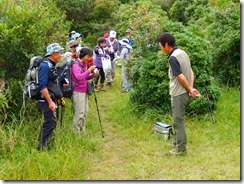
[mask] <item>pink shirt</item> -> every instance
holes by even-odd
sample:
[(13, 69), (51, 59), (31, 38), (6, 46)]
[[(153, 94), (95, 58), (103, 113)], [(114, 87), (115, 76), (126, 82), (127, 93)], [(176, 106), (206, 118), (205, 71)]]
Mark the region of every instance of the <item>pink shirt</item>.
[(81, 63), (79, 58), (73, 64), (71, 68), (71, 77), (72, 83), (74, 87), (73, 86), (73, 91), (77, 92), (86, 93), (87, 91), (87, 80), (89, 80), (93, 78), (93, 75), (91, 74), (90, 73), (88, 69), (87, 70), (87, 65), (85, 63)]

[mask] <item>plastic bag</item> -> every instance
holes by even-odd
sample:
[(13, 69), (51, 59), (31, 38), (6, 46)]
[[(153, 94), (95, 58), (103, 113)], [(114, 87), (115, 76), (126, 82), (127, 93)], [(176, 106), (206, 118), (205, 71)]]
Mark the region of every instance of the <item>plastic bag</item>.
[(102, 63), (103, 69), (105, 73), (109, 72), (112, 68), (111, 65), (111, 61), (109, 57), (103, 57), (102, 59)]

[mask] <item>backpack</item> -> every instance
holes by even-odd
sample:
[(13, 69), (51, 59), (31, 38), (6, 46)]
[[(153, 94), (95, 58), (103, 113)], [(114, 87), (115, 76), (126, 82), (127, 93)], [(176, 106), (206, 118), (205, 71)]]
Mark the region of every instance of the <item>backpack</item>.
[(38, 71), (39, 67), (43, 60), (44, 59), (40, 56), (35, 56), (30, 59), (30, 63), (29, 68), (25, 77), (24, 86), (24, 93), (28, 98), (32, 99), (36, 99), (38, 100), (41, 96), (39, 89), (38, 80)]
[[(48, 65), (50, 69), (50, 74), (54, 74), (50, 76), (56, 75), (55, 74), (55, 69), (52, 64), (40, 56), (35, 56), (30, 59), (30, 63), (29, 68), (25, 77), (24, 86), (24, 95), (28, 97), (30, 99), (34, 99), (38, 100), (41, 98), (41, 94), (39, 89), (39, 85), (38, 76), (39, 67), (42, 62), (46, 62)], [(52, 83), (48, 83), (48, 88), (50, 88), (51, 92), (60, 97), (63, 95), (57, 90), (56, 91), (57, 85), (53, 86)]]
[(65, 84), (66, 85), (61, 85), (61, 90), (63, 94), (63, 97), (67, 98), (71, 98), (73, 93), (73, 87), (71, 79), (71, 68), (74, 62), (75, 61), (71, 59), (69, 60), (68, 60), (61, 65), (57, 67), (58, 73), (60, 77), (59, 78), (61, 84)]

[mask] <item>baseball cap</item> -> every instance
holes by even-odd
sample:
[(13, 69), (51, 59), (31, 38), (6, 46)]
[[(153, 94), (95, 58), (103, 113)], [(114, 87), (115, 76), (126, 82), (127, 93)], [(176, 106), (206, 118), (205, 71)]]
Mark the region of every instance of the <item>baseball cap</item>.
[(49, 56), (53, 54), (54, 53), (58, 53), (64, 50), (64, 48), (63, 48), (57, 43), (51, 43), (53, 44), (49, 44), (46, 48), (46, 55), (44, 56)]
[(116, 32), (113, 30), (111, 30), (109, 34), (109, 38), (110, 37), (116, 38)]
[(104, 36), (104, 38), (108, 38), (109, 37), (109, 33), (105, 33)]

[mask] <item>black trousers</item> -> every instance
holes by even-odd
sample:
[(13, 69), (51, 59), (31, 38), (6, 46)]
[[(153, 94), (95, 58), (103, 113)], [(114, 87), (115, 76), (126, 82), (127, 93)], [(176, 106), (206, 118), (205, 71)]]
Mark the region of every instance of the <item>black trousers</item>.
[(105, 74), (103, 70), (103, 68), (98, 68), (97, 66), (97, 68), (99, 71), (99, 76), (95, 77), (94, 78), (94, 82), (97, 87), (99, 80), (100, 78), (100, 85), (103, 85), (105, 80)]
[(56, 121), (56, 117), (54, 116), (54, 112), (49, 109), (48, 104), (46, 101), (38, 101), (38, 109), (44, 116), (44, 122), (41, 129), (39, 136), (38, 150), (45, 148), (47, 148), (48, 144), (48, 142), (52, 134), (54, 129), (55, 129), (57, 124)]

